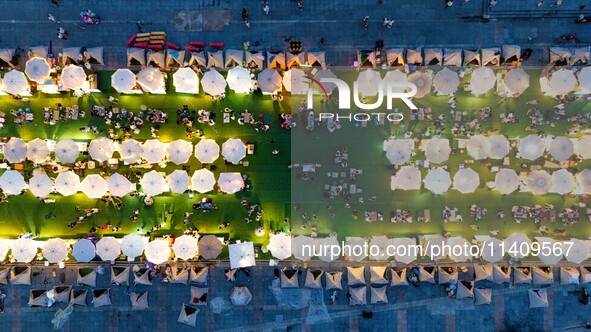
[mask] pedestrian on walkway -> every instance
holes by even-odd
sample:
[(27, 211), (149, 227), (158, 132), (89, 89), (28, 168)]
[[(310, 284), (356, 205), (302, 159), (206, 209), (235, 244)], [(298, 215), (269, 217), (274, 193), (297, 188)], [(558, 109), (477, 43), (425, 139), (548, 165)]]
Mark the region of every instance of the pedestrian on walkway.
[(453, 3), (453, 0), (447, 0), (446, 3), (445, 9), (452, 7)]
[(365, 16), (362, 21), (363, 26), (366, 28), (368, 27), (369, 17), (370, 16)]
[(320, 43), (321, 45), (325, 45), (325, 40), (322, 36), (322, 38), (320, 38)]
[(304, 6), (303, 1), (301, 0), (298, 2), (298, 7), (300, 12), (303, 10)]
[(57, 29), (59, 34), (67, 35), (67, 32), (61, 27), (60, 27)]
[(562, 5), (563, 4), (563, 0), (556, 0), (558, 1), (554, 4), (550, 6), (552, 7), (558, 7)]
[(543, 1), (539, 1), (537, 4), (538, 8), (539, 7), (543, 6)]
[(269, 13), (270, 9), (268, 4), (269, 3), (265, 2), (263, 8), (264, 13), (267, 15), (269, 15)]
[(59, 4), (58, 0), (51, 0), (52, 5), (55, 7), (59, 6)]
[(465, 0), (459, 5), (465, 5), (466, 4), (471, 0)]
[(53, 15), (49, 14), (48, 15), (48, 19), (53, 22), (56, 23), (60, 24), (59, 23), (61, 22), (57, 21), (57, 20)]
[(490, 0), (489, 4), (489, 8), (491, 8), (497, 5), (497, 0)]

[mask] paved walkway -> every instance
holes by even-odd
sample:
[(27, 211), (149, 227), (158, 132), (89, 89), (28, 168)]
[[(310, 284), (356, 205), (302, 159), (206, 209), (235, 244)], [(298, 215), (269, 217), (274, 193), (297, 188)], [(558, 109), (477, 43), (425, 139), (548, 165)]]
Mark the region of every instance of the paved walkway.
[[(296, 0), (270, 0), (270, 15), (265, 15), (259, 1), (199, 0), (151, 0), (95, 1), (90, 6), (103, 20), (99, 26), (86, 26), (85, 31), (76, 27), (73, 22), (81, 22), (79, 13), (88, 8), (88, 0), (63, 0), (64, 6), (53, 8), (48, 0), (27, 0), (16, 2), (12, 0), (0, 0), (0, 30), (4, 32), (0, 40), (0, 47), (20, 47), (24, 49), (53, 41), (55, 50), (70, 46), (105, 46), (107, 66), (112, 68), (125, 65), (125, 41), (133, 34), (138, 32), (137, 22), (143, 22), (143, 31), (167, 31), (169, 41), (183, 46), (192, 40), (209, 42), (214, 41), (224, 42), (228, 48), (241, 48), (244, 41), (250, 41), (254, 49), (284, 50), (287, 45), (285, 38), (301, 39), (305, 50), (327, 50), (327, 59), (331, 64), (350, 65), (354, 61), (356, 49), (372, 48), (377, 40), (384, 40), (386, 48), (398, 46), (413, 47), (450, 47), (475, 48), (516, 44), (536, 50), (527, 64), (544, 65), (547, 60), (545, 48), (555, 42), (559, 36), (576, 31), (581, 41), (591, 43), (591, 29), (573, 22), (579, 12), (591, 14), (591, 4), (581, 12), (578, 8), (580, 1), (568, 0), (561, 7), (550, 7), (549, 1), (541, 8), (536, 7), (535, 0), (519, 1), (499, 0), (496, 7), (488, 9), (486, 0), (472, 0), (463, 5), (457, 0), (451, 8), (444, 9), (445, 1), (385, 0), (380, 4), (375, 0), (304, 1), (304, 9), (299, 13)], [(181, 24), (178, 11), (202, 11), (201, 16), (196, 15), (193, 27), (201, 27), (202, 31), (174, 31), (173, 26)], [(250, 11), (251, 29), (247, 29), (241, 19), (241, 9), (246, 6)], [(56, 28), (63, 26), (69, 33), (69, 41), (58, 40)], [(392, 29), (385, 28), (381, 23), (384, 15), (397, 21)], [(57, 25), (46, 18), (50, 12), (63, 23)], [(361, 21), (365, 15), (370, 16), (369, 28), (363, 28)], [(325, 38), (327, 44), (319, 45), (320, 38)]]

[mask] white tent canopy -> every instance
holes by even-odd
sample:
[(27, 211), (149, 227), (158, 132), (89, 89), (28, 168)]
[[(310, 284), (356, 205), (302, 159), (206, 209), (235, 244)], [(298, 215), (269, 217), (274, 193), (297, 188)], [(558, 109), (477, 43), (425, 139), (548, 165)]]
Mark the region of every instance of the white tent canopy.
[(502, 48), (502, 57), (505, 63), (509, 63), (515, 61), (520, 61), (521, 57), (521, 49), (519, 46), (515, 45), (503, 45)]
[(191, 189), (203, 194), (209, 192), (213, 190), (216, 182), (215, 178), (214, 173), (209, 170), (205, 168), (203, 168), (194, 172), (193, 176), (191, 178)]
[(175, 89), (177, 93), (182, 93), (199, 94), (199, 80), (198, 76), (193, 69), (187, 67), (179, 68), (173, 75), (173, 82)]
[(176, 238), (172, 246), (175, 256), (183, 260), (189, 260), (193, 258), (197, 253), (197, 239), (193, 236), (187, 235), (183, 235)]
[(54, 149), (54, 153), (55, 157), (60, 163), (64, 163), (66, 164), (75, 162), (79, 155), (79, 149), (77, 144), (73, 140), (67, 139), (62, 139), (56, 143)]
[(475, 135), (470, 137), (466, 147), (467, 148), (467, 152), (473, 159), (480, 160), (488, 158), (491, 152), (491, 143), (488, 138), (483, 135)]
[(140, 85), (143, 91), (147, 92), (152, 93), (162, 92), (165, 88), (165, 82), (164, 77), (162, 73), (158, 68), (152, 67), (146, 67), (139, 72), (137, 76), (137, 81)]
[(224, 68), (224, 64), (223, 51), (221, 50), (214, 52), (207, 52), (208, 56), (207, 57), (207, 68), (213, 68), (211, 67), (219, 68)]
[(190, 179), (186, 171), (177, 169), (168, 175), (166, 178), (168, 186), (172, 193), (183, 194), (189, 187)]
[(24, 73), (16, 70), (12, 70), (5, 74), (3, 80), (4, 86), (4, 90), (9, 94), (14, 95), (18, 95), (25, 94), (29, 92), (29, 84), (26, 77)]
[(4, 194), (9, 195), (19, 195), (24, 188), (26, 184), (24, 178), (18, 171), (14, 170), (6, 170), (0, 177), (0, 187), (4, 193)]
[(231, 244), (228, 246), (230, 259), (230, 267), (231, 269), (248, 267), (255, 266), (255, 262), (254, 247), (253, 242), (243, 242), (239, 243)]
[(230, 297), (231, 301), (233, 305), (241, 306), (245, 306), (249, 304), (252, 299), (252, 295), (248, 288), (245, 286), (237, 286), (232, 289), (232, 291)]
[(230, 89), (237, 93), (250, 93), (253, 85), (252, 82), (251, 74), (249, 70), (243, 67), (238, 66), (233, 68), (228, 71), (226, 79), (228, 85)]
[(202, 139), (196, 144), (195, 149), (195, 156), (201, 163), (208, 164), (213, 163), (219, 156), (220, 152), (220, 148), (216, 141), (212, 139)]
[(38, 173), (29, 179), (29, 189), (34, 196), (39, 197), (47, 197), (53, 190), (53, 183), (47, 174), (43, 173)]
[(491, 68), (485, 67), (479, 67), (474, 70), (471, 76), (470, 84), (470, 88), (473, 94), (478, 95), (483, 94), (492, 89), (493, 89), (496, 83), (496, 78), (495, 74)]
[(146, 246), (147, 242), (147, 238), (141, 236), (135, 233), (131, 233), (123, 237), (121, 244), (121, 249), (124, 255), (132, 259), (136, 257), (141, 256)]
[(226, 86), (226, 82), (223, 76), (219, 72), (212, 68), (204, 74), (201, 80), (201, 84), (204, 92), (210, 95), (215, 96), (221, 95), (225, 90)]
[(145, 248), (145, 252), (146, 259), (150, 262), (154, 264), (161, 264), (167, 261), (171, 254), (171, 250), (168, 241), (157, 239), (148, 243)]
[(221, 173), (218, 180), (218, 184), (221, 191), (225, 193), (232, 194), (237, 192), (241, 190), (244, 184), (244, 181), (241, 174), (236, 172), (237, 173)]
[(529, 135), (519, 141), (518, 148), (519, 153), (523, 159), (534, 160), (542, 156), (544, 152), (545, 146), (544, 142), (540, 136), (534, 135)]
[(549, 151), (552, 156), (555, 159), (559, 161), (563, 161), (567, 160), (571, 157), (574, 152), (574, 145), (572, 141), (568, 137), (564, 136), (556, 136), (550, 144)]
[(395, 176), (396, 182), (396, 188), (404, 190), (419, 190), (421, 187), (421, 174), (419, 169), (414, 166), (402, 166)]
[(573, 72), (569, 70), (564, 69), (560, 69), (553, 73), (550, 79), (550, 85), (554, 95), (563, 95), (573, 91), (575, 88), (577, 81), (575, 76)]
[(122, 197), (126, 195), (132, 191), (132, 184), (127, 178), (123, 176), (118, 173), (114, 173), (107, 179), (107, 188), (111, 195), (118, 197)]
[(90, 240), (86, 239), (79, 239), (72, 247), (72, 255), (78, 263), (89, 262), (96, 257), (96, 249), (94, 244)]
[(102, 260), (107, 261), (113, 261), (120, 255), (121, 249), (119, 241), (113, 237), (103, 237), (96, 245), (96, 253)]
[(493, 135), (488, 137), (489, 141), (491, 145), (491, 151), (489, 155), (490, 158), (500, 160), (498, 159), (502, 159), (507, 155), (508, 155), (510, 150), (510, 146), (509, 142), (505, 136), (501, 135)]
[(282, 85), (282, 79), (280, 74), (274, 69), (267, 68), (262, 71), (258, 75), (257, 79), (258, 85), (263, 94), (274, 94), (281, 91)]
[(44, 83), (49, 79), (51, 68), (48, 62), (45, 58), (34, 57), (26, 62), (25, 72), (29, 79), (38, 83)]
[(36, 138), (27, 144), (27, 158), (34, 163), (40, 164), (46, 161), (49, 155), (49, 148), (47, 142), (43, 139)]
[(431, 162), (436, 163), (442, 163), (448, 160), (451, 152), (451, 148), (448, 139), (435, 138), (430, 140), (426, 142), (425, 151), (426, 158)]
[(56, 178), (55, 181), (55, 185), (56, 191), (64, 196), (69, 196), (75, 194), (79, 191), (81, 185), (79, 176), (72, 171), (61, 172)]
[(495, 175), (495, 185), (497, 190), (501, 192), (501, 194), (507, 195), (513, 192), (518, 189), (519, 185), (519, 178), (517, 174), (514, 170), (510, 169), (502, 169)]
[(140, 184), (144, 193), (149, 196), (155, 196), (161, 194), (165, 191), (166, 187), (166, 182), (162, 174), (154, 170), (153, 170), (145, 174), (140, 181)]
[(65, 67), (62, 71), (61, 76), (61, 83), (63, 88), (75, 90), (77, 89), (81, 89), (86, 81), (86, 74), (83, 67), (78, 66), (70, 64)]
[(435, 76), (433, 80), (434, 87), (438, 94), (445, 95), (450, 95), (455, 93), (460, 83), (460, 81), (457, 73), (453, 71), (446, 67), (444, 69), (438, 72)]
[(4, 156), (9, 163), (19, 163), (23, 161), (27, 155), (27, 145), (22, 139), (13, 137), (3, 146), (3, 152)]
[(442, 168), (438, 167), (430, 170), (427, 175), (423, 181), (426, 189), (430, 191), (435, 194), (441, 194), (447, 192), (452, 183), (449, 173)]
[(193, 148), (192, 144), (188, 141), (183, 140), (179, 139), (168, 144), (166, 151), (166, 155), (168, 160), (178, 165), (186, 163), (189, 159), (193, 152)]
[(141, 156), (146, 162), (150, 164), (159, 163), (164, 157), (166, 153), (166, 145), (156, 139), (151, 139), (145, 141), (142, 146), (143, 150)]
[(462, 60), (462, 51), (458, 49), (446, 49), (448, 48), (444, 49), (443, 64), (445, 66), (454, 66), (461, 67), (463, 63)]
[(113, 153), (113, 145), (111, 140), (105, 137), (99, 137), (99, 138), (92, 140), (88, 148), (88, 151), (92, 159), (97, 161), (102, 162), (106, 161), (112, 157)]
[(508, 72), (505, 78), (505, 84), (508, 90), (514, 95), (519, 95), (523, 93), (530, 85), (530, 80), (529, 76), (523, 69), (519, 68), (515, 68)]
[(117, 69), (111, 77), (111, 85), (117, 92), (122, 93), (130, 92), (136, 85), (136, 75), (128, 69)]
[(222, 144), (222, 156), (229, 162), (234, 164), (238, 164), (246, 155), (246, 147), (244, 143), (239, 139), (235, 138), (231, 138)]
[(81, 183), (81, 191), (85, 194), (90, 198), (97, 199), (103, 197), (107, 193), (108, 189), (107, 181), (97, 174), (92, 174), (87, 176)]
[(552, 173), (552, 180), (551, 178), (552, 186), (549, 192), (557, 193), (563, 195), (569, 193), (573, 191), (575, 186), (575, 180), (573, 175), (565, 169), (562, 169)]
[(244, 60), (244, 51), (242, 50), (238, 50), (229, 49), (225, 50), (225, 63), (224, 63), (226, 68), (230, 68), (238, 66), (241, 66)]
[(424, 63), (426, 66), (430, 65), (434, 66), (435, 65), (443, 65), (443, 53), (441, 49), (439, 48), (426, 48), (423, 50), (424, 54)]
[(545, 288), (541, 288), (543, 289), (532, 289), (528, 290), (529, 302), (529, 308), (544, 308), (549, 306), (547, 291)]
[(465, 168), (460, 170), (453, 176), (453, 189), (457, 190), (463, 194), (470, 193), (474, 192), (478, 187), (480, 182), (479, 174), (471, 168)]
[(272, 235), (270, 239), (270, 243), (266, 246), (269, 251), (270, 249), (272, 256), (280, 260), (288, 259), (292, 254), (291, 240), (291, 236), (284, 233), (281, 233)]
[(552, 187), (552, 179), (551, 175), (544, 170), (537, 170), (531, 172), (526, 179), (526, 184), (529, 191), (534, 195), (543, 195), (547, 193)]

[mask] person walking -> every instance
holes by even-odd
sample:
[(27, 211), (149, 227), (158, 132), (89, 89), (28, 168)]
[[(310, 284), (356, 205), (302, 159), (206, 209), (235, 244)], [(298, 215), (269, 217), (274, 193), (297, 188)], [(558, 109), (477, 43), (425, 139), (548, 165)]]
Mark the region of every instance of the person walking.
[(453, 0), (447, 0), (446, 3), (445, 9), (449, 8), (453, 6)]
[(368, 27), (369, 17), (370, 16), (365, 16), (362, 21), (363, 26), (366, 28)]
[(303, 1), (301, 0), (298, 2), (298, 7), (300, 12), (302, 12), (302, 11), (304, 7)]
[(265, 2), (263, 8), (264, 13), (267, 15), (269, 15), (269, 13), (270, 9), (268, 4), (269, 3)]
[(59, 23), (57, 24), (61, 23), (51, 14), (48, 14), (48, 19), (53, 22), (55, 23)]

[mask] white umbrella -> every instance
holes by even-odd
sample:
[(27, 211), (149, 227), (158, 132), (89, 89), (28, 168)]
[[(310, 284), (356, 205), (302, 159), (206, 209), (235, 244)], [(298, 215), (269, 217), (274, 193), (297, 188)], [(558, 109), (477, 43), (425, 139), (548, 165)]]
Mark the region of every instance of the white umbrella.
[(447, 241), (442, 235), (437, 234), (433, 235), (424, 235), (425, 240), (424, 247), (425, 256), (432, 260), (437, 260), (447, 257), (443, 249)]
[(244, 242), (240, 243), (230, 244), (228, 247), (229, 251), (230, 263), (230, 269), (250, 267), (255, 265), (254, 247), (253, 242)]
[(152, 170), (144, 175), (140, 181), (140, 184), (144, 193), (149, 196), (155, 196), (163, 193), (166, 187), (166, 183), (164, 178), (158, 171)]
[(269, 251), (270, 249), (272, 256), (280, 260), (288, 259), (292, 254), (291, 240), (291, 236), (284, 233), (280, 233), (278, 234), (272, 235), (270, 239), (270, 243), (266, 246)]
[(530, 192), (534, 195), (543, 195), (547, 193), (552, 187), (552, 178), (550, 174), (543, 170), (537, 170), (531, 172), (526, 179), (526, 185)]
[(253, 296), (252, 295), (252, 294), (246, 286), (235, 286), (232, 290), (230, 295), (231, 303), (236, 306), (244, 306), (248, 305), (251, 301)]
[(65, 88), (74, 90), (82, 88), (86, 80), (86, 75), (83, 67), (78, 66), (70, 64), (65, 67), (62, 72), (61, 77), (62, 86)]
[(379, 91), (379, 86), (382, 81), (381, 76), (379, 72), (371, 69), (367, 69), (359, 73), (357, 80), (358, 87), (358, 91), (361, 96), (374, 96), (378, 95)]
[(53, 190), (53, 185), (52, 181), (47, 174), (43, 173), (38, 173), (29, 179), (29, 189), (33, 194), (34, 196), (39, 197), (47, 197)]
[(488, 138), (483, 135), (475, 135), (469, 138), (467, 145), (467, 152), (473, 159), (480, 160), (488, 158), (491, 152), (491, 143)]
[(55, 183), (56, 191), (64, 196), (69, 196), (77, 193), (81, 185), (79, 176), (72, 171), (68, 171), (60, 173), (56, 178)]
[(417, 87), (417, 91), (414, 97), (419, 98), (423, 97), (429, 94), (431, 90), (431, 86), (432, 82), (431, 78), (426, 72), (416, 71), (408, 76), (408, 81), (412, 83)]
[(146, 67), (139, 72), (137, 76), (137, 81), (140, 85), (143, 91), (151, 93), (160, 90), (164, 88), (164, 77), (161, 71), (154, 67)]
[(411, 249), (416, 246), (416, 238), (395, 238), (391, 240), (392, 245), (396, 248), (404, 248), (406, 250), (398, 249), (396, 253), (395, 258), (397, 261), (405, 264), (409, 264), (417, 259), (417, 255), (418, 253)]
[(212, 139), (202, 139), (196, 144), (195, 149), (195, 156), (201, 163), (208, 164), (213, 163), (219, 156), (220, 152), (220, 148), (216, 141)]
[(174, 252), (175, 256), (183, 260), (189, 260), (195, 257), (197, 253), (198, 248), (197, 243), (197, 239), (193, 236), (187, 235), (183, 235), (177, 238), (176, 238), (173, 244), (172, 248)]
[(81, 183), (81, 188), (82, 192), (90, 198), (96, 199), (100, 198), (106, 194), (108, 189), (107, 181), (98, 174), (93, 174), (87, 176)]
[(519, 68), (515, 68), (508, 72), (505, 78), (505, 84), (508, 89), (514, 94), (521, 94), (528, 88), (530, 84), (530, 80), (529, 76), (523, 69)]
[[(336, 236), (330, 236), (324, 238), (316, 239), (316, 244), (320, 246), (320, 248), (332, 248), (335, 246), (339, 246), (340, 242), (337, 240)], [(334, 256), (333, 257), (333, 253), (329, 250), (323, 250), (322, 254), (318, 256), (319, 259), (325, 262), (330, 262), (338, 258), (339, 256), (340, 255)]]
[[(387, 89), (389, 83), (396, 84), (404, 83), (408, 83), (408, 80), (406, 74), (397, 69), (396, 70), (388, 71), (385, 75), (383, 79), (384, 84), (384, 88)], [(392, 91), (399, 92), (403, 92), (407, 89), (406, 88), (402, 87), (396, 88), (395, 86), (392, 90)]]
[(491, 237), (484, 241), (483, 242), (482, 250), (481, 255), (484, 260), (488, 262), (494, 263), (499, 261), (503, 259), (504, 254), (503, 249), (503, 241)]
[(235, 193), (242, 189), (243, 185), (244, 185), (244, 181), (240, 173), (221, 173), (218, 180), (218, 184), (221, 191), (226, 193), (231, 194)]
[(166, 147), (163, 143), (156, 139), (151, 139), (144, 142), (142, 146), (143, 150), (141, 157), (147, 162), (151, 164), (158, 163), (163, 159), (166, 153)]
[(14, 241), (12, 245), (12, 255), (17, 262), (29, 262), (35, 258), (38, 250), (36, 243), (32, 239), (26, 238), (19, 238)]
[(580, 137), (577, 141), (575, 145), (575, 152), (583, 159), (591, 159), (591, 135), (585, 135)]
[(559, 70), (553, 73), (550, 80), (550, 85), (553, 92), (557, 95), (563, 95), (573, 91), (576, 85), (577, 81), (574, 73), (570, 70), (563, 69), (559, 69)]
[(286, 91), (290, 92), (293, 95), (306, 95), (309, 88), (308, 79), (305, 75), (304, 71), (298, 68), (292, 68), (285, 72), (283, 78), (283, 85)]
[(99, 257), (104, 261), (114, 261), (120, 254), (121, 250), (120, 243), (113, 237), (103, 237), (96, 245), (96, 252)]
[(113, 148), (112, 141), (105, 137), (99, 137), (99, 138), (92, 140), (88, 148), (88, 151), (92, 159), (102, 162), (106, 161), (112, 157), (113, 153)]
[(441, 194), (447, 192), (452, 182), (449, 173), (442, 168), (438, 167), (430, 170), (427, 175), (423, 181), (425, 186), (425, 188), (429, 190), (435, 194)]
[(549, 192), (557, 193), (561, 195), (564, 195), (573, 191), (575, 184), (575, 180), (573, 175), (565, 169), (562, 169), (552, 173), (552, 186)]
[(567, 241), (572, 243), (570, 250), (567, 251), (568, 245), (563, 244), (563, 248), (565, 253), (565, 257), (567, 261), (577, 264), (579, 264), (583, 261), (589, 257), (589, 248), (583, 240), (575, 239), (574, 238)]
[(193, 176), (191, 178), (191, 189), (203, 194), (213, 190), (216, 182), (213, 171), (212, 172), (207, 169), (203, 168), (194, 172)]
[(464, 194), (473, 192), (479, 187), (480, 181), (479, 174), (470, 168), (460, 169), (453, 177), (453, 189), (454, 189)]
[(205, 259), (213, 259), (217, 258), (222, 251), (222, 243), (216, 236), (212, 235), (207, 235), (199, 239), (198, 246), (199, 255)]
[(54, 154), (56, 159), (60, 162), (66, 164), (70, 163), (74, 163), (79, 156), (79, 149), (77, 144), (73, 140), (67, 139), (59, 140), (55, 146)]
[(150, 242), (146, 245), (145, 252), (146, 259), (150, 262), (154, 264), (161, 264), (169, 260), (171, 253), (171, 249), (170, 249), (168, 241), (157, 239)]
[(173, 74), (173, 82), (175, 89), (177, 93), (184, 93), (199, 94), (199, 80), (198, 76), (193, 69), (188, 67), (180, 68)]
[(123, 176), (118, 173), (114, 173), (108, 178), (107, 183), (108, 190), (112, 196), (123, 197), (132, 191), (132, 184), (127, 178)]
[(5, 258), (9, 250), (9, 240), (0, 239), (0, 261), (3, 261)]
[(128, 69), (119, 69), (111, 76), (111, 85), (117, 92), (122, 93), (128, 92), (132, 90), (136, 85), (136, 75)]
[(258, 85), (263, 94), (273, 94), (281, 90), (282, 86), (282, 82), (281, 75), (274, 69), (267, 68), (260, 72), (257, 78)]
[(554, 240), (550, 238), (544, 237), (536, 237), (535, 239), (538, 244), (541, 248), (548, 248), (551, 250), (544, 249), (540, 250), (538, 257), (544, 264), (549, 265), (557, 265), (564, 256), (562, 250), (563, 248), (561, 243)]
[[(324, 70), (319, 70), (314, 76), (314, 80), (321, 82), (322, 86), (323, 85), (326, 92), (329, 96), (336, 89), (336, 85), (335, 83), (327, 82), (322, 82), (322, 79), (326, 78), (330, 78), (333, 79), (338, 77), (330, 70), (328, 69), (322, 69)], [(316, 90), (314, 93), (317, 94)]]
[(313, 239), (307, 236), (300, 235), (292, 238), (292, 253), (295, 258), (302, 261), (306, 261), (312, 259), (312, 250), (304, 250), (304, 246), (309, 246), (309, 248), (313, 249), (317, 239)]
[(230, 89), (237, 93), (250, 93), (252, 84), (251, 74), (249, 70), (243, 67), (238, 66), (229, 70), (227, 74), (226, 80), (228, 85)]
[(26, 62), (25, 72), (29, 79), (38, 83), (45, 83), (50, 76), (51, 67), (45, 58), (34, 57)]
[(402, 166), (396, 174), (397, 187), (403, 190), (417, 190), (421, 188), (421, 175), (420, 171), (417, 167), (413, 166)]
[(571, 157), (574, 152), (574, 145), (568, 137), (564, 136), (556, 136), (550, 144), (549, 152), (554, 158), (559, 161), (563, 161), (567, 160)]
[(591, 169), (584, 169), (584, 170), (576, 175), (577, 185), (582, 191), (583, 193), (587, 194), (591, 194)]
[(143, 152), (143, 148), (140, 143), (133, 139), (130, 139), (123, 142), (120, 147), (120, 155), (124, 162), (128, 164), (133, 164), (138, 162), (141, 158)]
[(519, 141), (518, 150), (522, 158), (530, 160), (534, 160), (542, 156), (544, 152), (545, 146), (544, 141), (539, 136), (535, 135), (529, 135)]
[(46, 141), (42, 139), (37, 138), (27, 143), (27, 158), (34, 163), (42, 163), (46, 161), (49, 155), (49, 148)]
[(67, 258), (68, 254), (68, 247), (67, 243), (63, 240), (58, 238), (47, 240), (43, 246), (43, 255), (45, 259), (51, 263), (58, 263), (63, 261)]
[(29, 85), (24, 73), (16, 70), (12, 70), (4, 75), (4, 79), (3, 80), (5, 91), (9, 94), (15, 95), (19, 95), (28, 92)]
[(180, 139), (174, 141), (169, 144), (166, 150), (167, 159), (172, 162), (178, 165), (188, 162), (189, 159), (193, 151), (193, 147), (191, 143), (184, 140)]
[(430, 162), (437, 163), (442, 163), (448, 160), (451, 152), (451, 148), (448, 139), (435, 138), (430, 140), (426, 144), (425, 151), (426, 157)]
[(147, 239), (135, 233), (132, 233), (127, 235), (122, 238), (121, 247), (122, 253), (129, 258), (133, 259), (134, 258), (142, 255), (145, 247), (146, 247)]
[(0, 177), (0, 187), (6, 195), (19, 195), (24, 188), (26, 184), (24, 178), (18, 171), (14, 170), (6, 170)]
[(495, 179), (495, 185), (497, 190), (503, 194), (507, 195), (513, 192), (518, 189), (519, 183), (519, 178), (517, 174), (514, 170), (510, 169), (502, 169), (496, 174)]
[(434, 77), (433, 82), (435, 89), (439, 94), (446, 95), (450, 95), (456, 92), (460, 82), (459, 78), (457, 73), (453, 71), (446, 67), (437, 73)]
[(364, 250), (360, 250), (355, 248), (364, 248), (367, 244), (367, 239), (360, 237), (347, 237), (346, 240), (345, 245), (349, 246), (352, 249), (348, 252), (343, 253), (343, 255), (346, 255), (349, 260), (354, 261), (361, 261), (367, 257), (368, 253)]
[(519, 233), (514, 233), (510, 236), (504, 240), (504, 250), (509, 253), (512, 257), (517, 258), (522, 258), (526, 256), (522, 255), (529, 253), (529, 248), (531, 248), (531, 241), (525, 234)]
[(27, 145), (22, 139), (13, 137), (5, 144), (3, 148), (3, 152), (4, 156), (9, 163), (19, 163), (23, 161), (27, 155)]
[(485, 67), (479, 67), (473, 71), (470, 82), (470, 88), (473, 94), (478, 95), (483, 94), (492, 89), (493, 89), (496, 83), (496, 78), (495, 74), (491, 68)]
[[(456, 262), (463, 262), (467, 261), (470, 257), (469, 255), (469, 251), (465, 250), (457, 250), (459, 249), (454, 250), (452, 249), (449, 255), (450, 259)], [(455, 237), (451, 237), (447, 239), (447, 243), (451, 248), (460, 248), (470, 247), (470, 243), (465, 239), (456, 235)]]
[(502, 159), (509, 154), (510, 147), (509, 142), (505, 136), (501, 135), (493, 135), (488, 138), (491, 145), (491, 151), (489, 157), (493, 159)]
[(168, 185), (172, 193), (183, 194), (189, 187), (190, 179), (186, 171), (182, 170), (176, 170), (170, 174), (166, 177)]
[(80, 239), (73, 245), (72, 250), (72, 255), (76, 261), (80, 263), (89, 262), (96, 257), (96, 249), (94, 244), (90, 240), (86, 239)]
[(400, 165), (405, 163), (409, 161), (411, 156), (412, 151), (414, 147), (414, 143), (410, 140), (387, 140), (386, 143), (386, 156), (391, 163), (395, 165)]
[(373, 255), (371, 251), (369, 256), (370, 260), (387, 260), (392, 252), (388, 253), (388, 248), (393, 242), (385, 236), (376, 236), (372, 237), (370, 241), (369, 246), (373, 248), (377, 248), (378, 250), (377, 254)]
[(239, 139), (235, 138), (231, 138), (222, 144), (222, 156), (229, 162), (234, 164), (238, 164), (246, 155), (246, 147), (244, 143)]
[(208, 94), (213, 96), (217, 96), (224, 93), (226, 86), (226, 82), (223, 76), (213, 68), (210, 68), (210, 70), (206, 72), (203, 76), (201, 80), (201, 84), (204, 92)]

